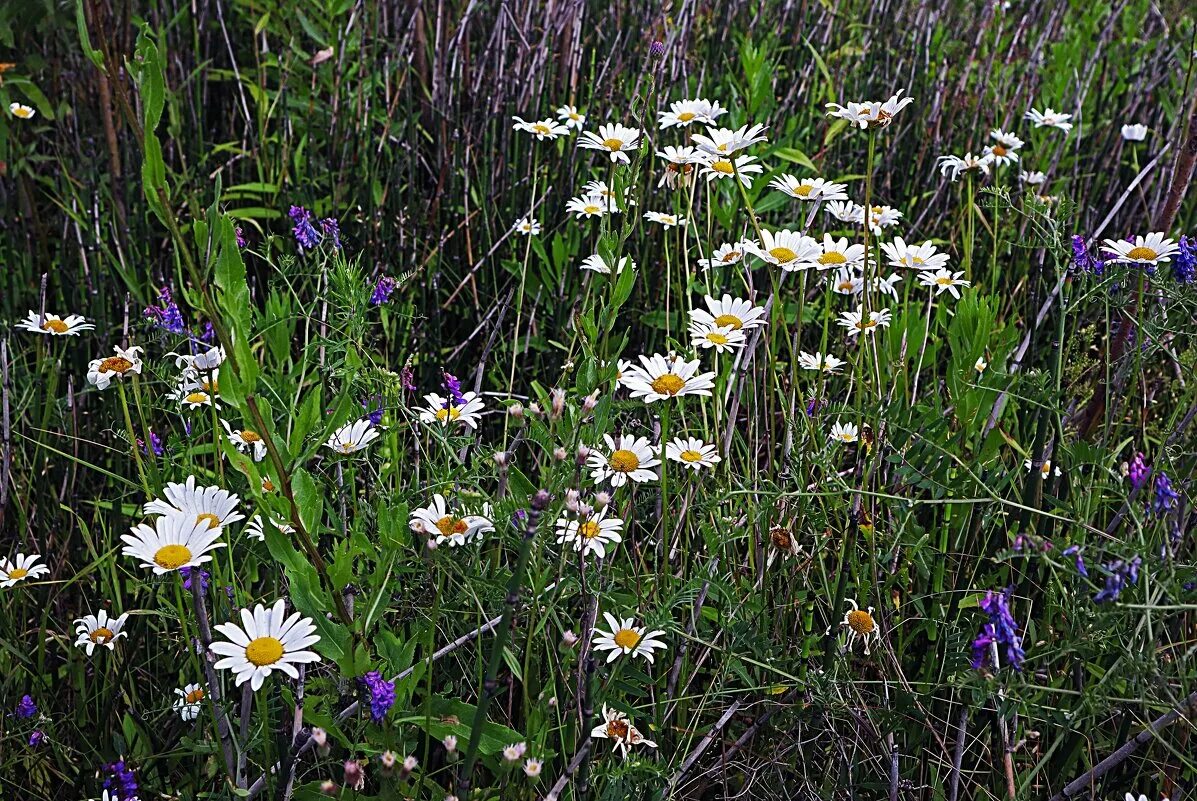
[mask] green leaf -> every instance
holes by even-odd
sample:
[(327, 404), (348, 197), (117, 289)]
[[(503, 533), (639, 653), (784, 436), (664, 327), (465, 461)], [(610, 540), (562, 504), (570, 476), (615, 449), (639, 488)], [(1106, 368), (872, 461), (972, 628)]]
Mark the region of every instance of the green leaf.
[(292, 487), (295, 499), (304, 529), (310, 533), (319, 531), (323, 521), (324, 498), (314, 478), (303, 468), (296, 468), (292, 476)]
[[(432, 699), (430, 703), (432, 718), (428, 719), (422, 716), (413, 716), (396, 721), (396, 723), (411, 723), (424, 731), (432, 738), (441, 740), (452, 733), (463, 743), (468, 741), (471, 733), (471, 727), (477, 712), (477, 707), (455, 699), (451, 700), (437, 697)], [(489, 720), (483, 723), (479, 751), (485, 755), (499, 754), (506, 745), (525, 740), (524, 736), (510, 728)]]

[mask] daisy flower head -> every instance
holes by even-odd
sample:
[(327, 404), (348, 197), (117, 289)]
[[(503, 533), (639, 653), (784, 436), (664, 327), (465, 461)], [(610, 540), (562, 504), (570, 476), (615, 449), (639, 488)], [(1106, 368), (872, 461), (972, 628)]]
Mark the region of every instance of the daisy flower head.
[(166, 516), (182, 514), (185, 518), (206, 524), (210, 530), (226, 526), (245, 518), (237, 510), (239, 497), (217, 486), (199, 486), (195, 475), (188, 477), (185, 482), (170, 482), (163, 489), (164, 498), (151, 500), (144, 505), (143, 513), (147, 515), (161, 515)]
[(235, 430), (227, 421), (221, 420), (229, 440), (240, 452), (251, 454), (254, 462), (261, 462), (267, 454), (267, 447), (261, 435), (250, 429)]
[(716, 266), (729, 266), (741, 262), (747, 250), (745, 240), (735, 243), (723, 243), (711, 253), (709, 258), (699, 258), (698, 263), (703, 270)]
[(522, 758), (527, 748), (526, 743), (521, 742), (506, 745), (502, 751), (504, 758), (507, 762), (516, 762)]
[(221, 539), (224, 530), (218, 525), (213, 526), (207, 518), (200, 519), (186, 513), (175, 512), (162, 515), (155, 519), (152, 526), (142, 523), (132, 528), (131, 533), (122, 535), (121, 539), (125, 544), (121, 554), (137, 559), (143, 567), (150, 568), (155, 575), (161, 575), (187, 567), (194, 567), (212, 560), (211, 551), (226, 545)]
[[(582, 196), (605, 199), (606, 210), (610, 213), (615, 213), (621, 211), (621, 207), (614, 190), (608, 187), (606, 182), (602, 180), (590, 180), (583, 186)], [(623, 206), (626, 207), (637, 204), (633, 196), (631, 187), (625, 187), (623, 194)]]
[(810, 268), (822, 253), (822, 248), (816, 240), (803, 234), (785, 229), (775, 232), (771, 232), (761, 229), (762, 242), (758, 245), (754, 243), (749, 249), (759, 258), (767, 263), (779, 266), (786, 271), (793, 271)]
[(710, 125), (715, 123), (716, 119), (727, 111), (717, 101), (713, 102), (700, 98), (693, 100), (685, 100), (672, 102), (668, 110), (659, 113), (659, 127), (663, 129), (674, 127), (685, 127), (696, 122)]
[(414, 532), (435, 535), (435, 541), (437, 545), (447, 544), (451, 547), (457, 547), (468, 543), (472, 540), (482, 541), (485, 534), (495, 531), (491, 518), (492, 512), (489, 504), (485, 504), (481, 514), (472, 514), (463, 509), (460, 514), (450, 510), (444, 497), (437, 492), (428, 506), (416, 509), (410, 515), (409, 526)]
[(1021, 171), (1019, 174), (1019, 180), (1031, 186), (1042, 186), (1046, 181), (1046, 174), (1041, 171)]
[(35, 579), (50, 572), (47, 565), (37, 563), (41, 559), (40, 555), (18, 553), (12, 561), (6, 557), (0, 558), (0, 587), (11, 587), (22, 581)]
[(129, 613), (125, 613), (117, 617), (109, 617), (107, 610), (102, 610), (96, 615), (89, 614), (74, 621), (77, 638), (74, 645), (85, 649), (87, 656), (91, 656), (97, 646), (104, 647), (114, 650), (116, 640), (122, 637), (127, 637), (127, 632), (123, 631)]
[(605, 124), (600, 126), (598, 133), (587, 131), (581, 133), (578, 143), (579, 147), (598, 150), (609, 153), (612, 162), (630, 163), (628, 152), (636, 149), (640, 135), (640, 131), (634, 128), (626, 127), (620, 124)]
[(1121, 126), (1121, 137), (1126, 141), (1144, 141), (1148, 132), (1147, 126), (1140, 124), (1126, 124)]
[(523, 767), (523, 771), (528, 778), (536, 778), (541, 775), (543, 764), (541, 760), (533, 758), (529, 758), (525, 760)]
[(970, 281), (962, 279), (963, 271), (953, 272), (947, 269), (942, 269), (934, 271), (924, 271), (919, 273), (919, 279), (923, 285), (936, 289), (936, 296), (948, 292), (956, 299), (960, 298), (959, 287), (966, 287), (970, 285)]
[(727, 326), (722, 327), (700, 322), (692, 321), (689, 327), (688, 332), (695, 344), (702, 349), (714, 349), (718, 354), (742, 348), (747, 344), (743, 331)]
[(874, 608), (870, 607), (866, 610), (860, 609), (857, 603), (852, 599), (848, 599), (849, 608), (841, 623), (841, 628), (847, 632), (846, 650), (851, 651), (857, 639), (863, 641), (864, 655), (870, 655), (870, 642), (875, 643), (880, 639), (880, 630), (873, 616)]
[(83, 316), (72, 314), (64, 318), (57, 315), (47, 313), (43, 315), (33, 311), (29, 311), (26, 319), (16, 325), (16, 329), (29, 331), (35, 333), (54, 336), (77, 336), (84, 331), (94, 329), (94, 324), (88, 323)]
[[(1054, 467), (1054, 475), (1058, 477), (1062, 475), (1062, 471), (1058, 465), (1053, 466), (1053, 462), (1049, 459), (1045, 459), (1040, 467), (1041, 477), (1045, 480), (1053, 474)], [(1024, 467), (1029, 473), (1033, 468), (1033, 462), (1030, 458), (1024, 460)]]
[(223, 346), (215, 346), (200, 353), (192, 354), (167, 354), (175, 356), (175, 366), (183, 371), (183, 380), (194, 379), (205, 373), (211, 373), (221, 366), (227, 357)]
[(684, 188), (689, 186), (696, 165), (702, 163), (697, 150), (691, 146), (666, 146), (663, 150), (657, 151), (655, 155), (665, 161), (665, 168), (657, 187), (665, 186), (672, 190), (676, 189), (680, 186)]
[(880, 235), (884, 229), (895, 226), (899, 224), (903, 216), (902, 212), (889, 206), (883, 205), (875, 205), (869, 210), (868, 221), (871, 230), (874, 235)]
[(574, 551), (584, 555), (593, 554), (600, 559), (605, 558), (609, 546), (619, 543), (622, 539), (623, 519), (616, 517), (607, 517), (608, 507), (596, 512), (581, 514), (575, 518), (563, 516), (556, 521), (557, 535), (557, 543), (572, 545)]
[(514, 125), (513, 130), (526, 132), (535, 136), (538, 141), (547, 139), (551, 140), (563, 135), (568, 135), (569, 127), (551, 119), (546, 119), (539, 121), (525, 121), (519, 117), (513, 117)]
[(838, 268), (830, 283), (830, 287), (834, 293), (845, 295), (852, 295), (860, 293), (863, 289), (864, 280), (858, 267), (845, 266)]
[(577, 219), (587, 219), (593, 217), (602, 217), (608, 210), (603, 198), (594, 195), (571, 198), (567, 203), (566, 208), (567, 213), (575, 214)]
[(837, 320), (837, 324), (849, 330), (850, 333), (874, 333), (877, 328), (889, 327), (891, 320), (891, 312), (887, 309), (873, 310), (869, 312), (866, 320), (863, 305), (856, 310), (843, 312)]
[(859, 430), (856, 424), (836, 422), (832, 427), (829, 437), (832, 441), (847, 444), (857, 442), (859, 438)]
[(820, 371), (829, 374), (835, 374), (846, 362), (830, 354), (823, 354), (819, 351), (812, 354), (803, 351), (799, 353), (798, 362), (800, 368), (811, 371)]
[(889, 266), (919, 270), (938, 270), (945, 269), (951, 260), (949, 254), (937, 252), (937, 248), (931, 241), (927, 241), (920, 245), (908, 244), (900, 236), (894, 238), (893, 242), (882, 242), (879, 247), (887, 257)]
[(943, 176), (947, 177), (953, 182), (957, 180), (962, 173), (973, 172), (979, 172), (987, 175), (993, 159), (991, 155), (974, 156), (970, 151), (963, 156), (950, 155), (938, 156), (937, 161), (938, 168)]
[(348, 423), (336, 429), (324, 445), (340, 455), (351, 455), (363, 451), (375, 440), (379, 438), (380, 434), (369, 418), (362, 418), (352, 423)]
[(718, 454), (716, 445), (704, 443), (701, 439), (688, 437), (686, 438), (677, 438), (666, 444), (666, 455), (668, 459), (683, 465), (683, 467), (699, 472), (704, 468), (713, 469), (723, 458)]
[(1031, 121), (1037, 128), (1048, 127), (1056, 128), (1067, 133), (1074, 126), (1070, 121), (1073, 115), (1055, 111), (1048, 106), (1041, 112), (1033, 108), (1025, 113), (1024, 118)]
[(779, 556), (785, 559), (799, 556), (802, 552), (797, 540), (786, 526), (780, 525), (773, 525), (769, 532), (770, 548), (766, 563), (766, 569), (770, 568), (774, 562)]
[[(608, 275), (612, 273), (611, 265), (599, 254), (594, 254), (584, 259), (580, 266), (581, 269), (588, 270)], [(619, 259), (616, 273), (622, 273), (625, 268), (630, 266), (633, 270), (636, 269), (636, 264), (630, 257), (624, 256)]]
[(621, 487), (629, 481), (640, 483), (655, 481), (658, 477), (656, 470), (652, 469), (660, 465), (660, 460), (646, 438), (623, 434), (617, 441), (609, 435), (604, 435), (607, 453), (603, 453), (597, 448), (592, 449), (588, 457), (587, 464), (591, 471), (591, 476), (597, 485), (609, 480), (612, 487)]
[[(1020, 161), (1017, 151), (1017, 147), (1006, 144), (999, 140), (992, 144), (984, 147), (983, 157), (989, 159), (995, 166), (1002, 166)], [(1021, 146), (1022, 140), (1008, 134), (1002, 134), (1016, 142)], [(995, 131), (990, 134), (996, 137), (1002, 131)]]
[(633, 745), (644, 745), (649, 747), (656, 748), (658, 744), (644, 738), (625, 714), (604, 704), (602, 712), (604, 721), (591, 730), (591, 738), (607, 739), (611, 740), (615, 750), (621, 753), (622, 757), (626, 760)]
[(716, 179), (733, 178), (738, 173), (740, 182), (746, 187), (751, 187), (752, 181), (751, 175), (763, 172), (763, 167), (756, 163), (756, 157), (746, 155), (734, 157), (727, 157), (704, 154), (702, 173), (709, 182)]
[(141, 357), (142, 348), (138, 346), (132, 346), (126, 349), (117, 346), (113, 348), (116, 355), (90, 361), (86, 379), (99, 390), (106, 390), (114, 378), (123, 378), (129, 374), (138, 375), (142, 372), (143, 364)]
[(897, 296), (896, 284), (902, 280), (902, 276), (896, 273), (891, 273), (887, 278), (876, 277), (872, 279), (872, 285), (875, 290), (896, 300)]
[(864, 223), (864, 210), (862, 206), (849, 200), (831, 200), (826, 205), (824, 209), (829, 215), (842, 222), (859, 225)]
[(790, 174), (784, 174), (770, 181), (769, 186), (776, 189), (792, 198), (804, 201), (847, 201), (846, 184), (825, 181), (821, 178), (813, 178), (799, 179)]
[(914, 102), (910, 97), (902, 97), (902, 89), (885, 101), (850, 102), (845, 106), (835, 103), (828, 103), (826, 107), (830, 116), (842, 119), (862, 129), (888, 127), (898, 113), (908, 105)]
[(640, 356), (641, 366), (634, 367), (625, 372), (622, 381), (632, 398), (641, 398), (647, 403), (693, 394), (707, 396), (712, 395), (714, 372), (698, 373), (700, 360), (686, 361), (678, 357), (669, 357), (656, 354), (652, 356)]
[(691, 139), (702, 152), (716, 156), (729, 156), (754, 144), (767, 141), (767, 136), (763, 135), (767, 127), (758, 124), (750, 127), (746, 125), (736, 130), (721, 128), (707, 127), (707, 135), (692, 134)]
[(36, 110), (27, 105), (17, 102), (11, 102), (9, 106), (9, 112), (14, 117), (27, 120), (32, 119), (36, 114)]
[(218, 383), (214, 373), (210, 373), (211, 381), (197, 377), (185, 377), (166, 397), (171, 400), (175, 401), (188, 410), (193, 410), (205, 407), (221, 408), (218, 398)]
[(222, 658), (213, 665), (216, 669), (233, 671), (236, 677), (235, 683), (238, 687), (249, 680), (252, 691), (257, 691), (274, 670), (279, 670), (295, 680), (299, 677), (296, 665), (321, 661), (320, 657), (308, 648), (321, 640), (312, 621), (295, 611), (287, 618), (284, 599), (279, 599), (270, 609), (258, 603), (252, 612), (247, 607), (240, 610), (242, 626), (229, 622), (215, 626), (216, 630), (229, 640), (213, 642), (208, 649)]
[(983, 355), (976, 360), (974, 365), (974, 369), (979, 376), (983, 374), (989, 365)]
[(607, 624), (609, 632), (596, 628), (592, 643), (594, 650), (610, 652), (607, 658), (608, 664), (623, 655), (642, 656), (651, 664), (654, 663), (654, 650), (666, 650), (668, 646), (659, 638), (666, 633), (662, 630), (649, 630), (644, 626), (636, 626), (634, 618), (617, 619), (608, 612), (604, 612), (604, 618)]
[[(243, 532), (245, 537), (259, 541), (265, 541), (265, 525), (261, 515), (255, 514), (250, 519), (246, 525)], [(295, 533), (295, 528), (279, 519), (270, 518), (270, 525), (286, 536)]]
[(863, 264), (865, 256), (865, 246), (861, 244), (850, 244), (847, 238), (836, 239), (825, 233), (821, 247), (821, 252), (813, 261), (819, 270), (826, 270), (848, 266), (858, 266)]
[(427, 424), (438, 424), (443, 427), (455, 422), (476, 430), (485, 404), (481, 397), (472, 391), (466, 391), (455, 399), (452, 395), (445, 397), (435, 393), (424, 395), (428, 406), (420, 412), (420, 420)]
[(724, 294), (719, 300), (709, 295), (704, 296), (705, 310), (697, 308), (688, 311), (692, 322), (717, 327), (729, 327), (734, 330), (749, 329), (767, 324), (764, 307), (754, 306), (751, 301), (733, 297), (729, 294)]
[(173, 708), (184, 722), (190, 722), (194, 720), (200, 715), (205, 694), (204, 688), (200, 684), (191, 683), (182, 688), (177, 688), (173, 691), (177, 697), (173, 704)]
[(512, 230), (516, 233), (526, 236), (541, 234), (541, 226), (538, 221), (529, 216), (525, 216), (518, 219), (513, 225)]
[(1153, 266), (1163, 262), (1170, 262), (1172, 256), (1178, 253), (1179, 247), (1172, 239), (1166, 238), (1164, 232), (1153, 232), (1145, 236), (1136, 236), (1133, 240), (1125, 239), (1120, 240), (1106, 239), (1101, 249), (1110, 255), (1110, 261)]
[(580, 130), (583, 126), (586, 120), (586, 116), (578, 111), (577, 107), (572, 105), (567, 104), (557, 109), (556, 112), (558, 118), (567, 128)]
[(651, 222), (657, 223), (667, 228), (676, 227), (686, 224), (686, 218), (667, 213), (649, 211), (644, 214), (644, 218)]

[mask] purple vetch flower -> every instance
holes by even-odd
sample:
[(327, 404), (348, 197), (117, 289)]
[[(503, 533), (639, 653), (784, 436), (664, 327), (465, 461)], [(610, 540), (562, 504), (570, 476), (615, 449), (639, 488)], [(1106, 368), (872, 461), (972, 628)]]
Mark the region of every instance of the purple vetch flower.
[(44, 732), (40, 730), (35, 730), (30, 733), (28, 741), (28, 745), (35, 748), (40, 746), (46, 738), (46, 736)]
[(390, 297), (399, 284), (396, 280), (387, 276), (381, 276), (378, 280), (373, 291), (370, 301), (371, 305), (379, 306), (389, 302)]
[(235, 226), (236, 243), (238, 248), (245, 248), (247, 245), (247, 241), (244, 236), (241, 226)]
[(1188, 284), (1197, 279), (1197, 241), (1187, 236), (1181, 236), (1179, 240), (1179, 252), (1172, 258), (1171, 269), (1173, 279), (1182, 284)]
[(136, 801), (138, 785), (133, 769), (122, 759), (104, 766), (104, 771), (107, 775), (103, 783), (103, 788), (109, 792), (109, 796), (120, 801)]
[(293, 234), (301, 251), (305, 249), (310, 250), (315, 248), (320, 242), (320, 235), (313, 226), (311, 213), (304, 207), (292, 205), (288, 213), (294, 225)]
[(159, 300), (160, 306), (149, 306), (144, 309), (143, 316), (148, 319), (152, 319), (157, 327), (173, 334), (182, 333), (185, 329), (181, 313), (177, 305), (173, 300), (171, 290), (167, 287), (163, 287), (159, 293)]
[(216, 341), (216, 333), (213, 324), (209, 321), (205, 322), (202, 330), (198, 337), (203, 343), (211, 344)]
[(654, 58), (661, 58), (665, 53), (665, 46), (663, 42), (659, 40), (654, 40), (650, 47), (650, 55)]
[(162, 438), (155, 432), (151, 430), (149, 435), (150, 439), (148, 448), (144, 440), (138, 438), (137, 442), (141, 449), (142, 453), (148, 457), (153, 456), (161, 457), (165, 452), (165, 448)]
[(1150, 474), (1150, 469), (1146, 464), (1143, 452), (1137, 452), (1129, 463), (1127, 475), (1136, 491), (1143, 486)]
[(410, 364), (403, 366), (400, 372), (400, 378), (402, 387), (405, 391), (414, 392), (417, 390), (414, 380), (414, 374)]
[(1163, 515), (1175, 509), (1180, 496), (1173, 488), (1170, 480), (1166, 473), (1162, 471), (1156, 477), (1154, 486), (1155, 496), (1152, 502), (1151, 511), (1157, 515)]
[(1070, 272), (1077, 273), (1087, 273), (1091, 271), (1094, 259), (1089, 253), (1083, 236), (1074, 234), (1071, 238), (1073, 256), (1070, 268)]
[(30, 695), (26, 694), (21, 698), (16, 707), (15, 714), (18, 719), (28, 719), (34, 717), (39, 710)]
[(448, 396), (445, 401), (445, 408), (458, 407), (464, 406), (466, 402), (462, 394), (460, 380), (453, 375), (442, 370), (443, 380), (443, 386), (447, 392)]
[(395, 701), (395, 683), (386, 681), (378, 671), (370, 671), (358, 680), (368, 691), (372, 718), (375, 723), (379, 723), (383, 720)]
[(1137, 584), (1142, 559), (1136, 556), (1128, 561), (1120, 559), (1103, 566), (1106, 576), (1104, 586), (1094, 597), (1094, 602), (1101, 603), (1117, 600), (1125, 586)]
[(361, 404), (366, 413), (366, 418), (370, 420), (371, 424), (376, 426), (380, 424), (382, 420), (384, 412), (384, 408), (381, 395), (375, 394), (362, 401)]
[(179, 568), (179, 572), (183, 577), (183, 588), (186, 590), (192, 590), (192, 578), (197, 572), (200, 583), (201, 596), (207, 592), (209, 585), (210, 574), (206, 571), (188, 566)]
[(975, 639), (972, 648), (973, 652), (971, 664), (975, 670), (985, 665), (990, 656), (993, 645), (1005, 646), (1006, 661), (1013, 669), (1020, 671), (1025, 655), (1017, 622), (1013, 618), (1009, 605), (1013, 590), (1011, 586), (1002, 592), (989, 591), (980, 603), (980, 608), (990, 617)]
[(1081, 546), (1073, 545), (1066, 548), (1062, 553), (1063, 556), (1074, 556), (1075, 567), (1079, 574), (1085, 577), (1089, 576), (1083, 556)]
[(324, 236), (332, 238), (334, 249), (341, 249), (341, 242), (339, 236), (339, 226), (336, 219), (330, 217), (320, 221), (321, 230)]

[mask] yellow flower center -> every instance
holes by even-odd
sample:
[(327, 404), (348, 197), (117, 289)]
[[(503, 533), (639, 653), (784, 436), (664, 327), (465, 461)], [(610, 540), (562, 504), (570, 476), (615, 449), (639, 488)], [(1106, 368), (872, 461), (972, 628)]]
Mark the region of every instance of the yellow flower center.
[(580, 536), (588, 540), (597, 537), (601, 532), (601, 527), (597, 522), (590, 520), (580, 525), (578, 531)]
[(685, 387), (685, 380), (678, 376), (672, 373), (665, 373), (651, 382), (651, 387), (657, 394), (674, 396)]
[(340, 451), (344, 454), (349, 454), (355, 452), (356, 445), (351, 441), (349, 442), (345, 442), (340, 445)]
[(243, 430), (240, 434), (241, 439), (245, 442), (250, 443), (256, 443), (262, 440), (261, 436), (252, 430)]
[(613, 151), (617, 151), (622, 149), (624, 142), (617, 138), (610, 138), (603, 141), (603, 146), (609, 150)]
[(212, 513), (199, 513), (196, 518), (196, 522), (198, 523), (206, 521), (208, 525), (209, 530), (220, 527), (222, 523), (219, 517)]
[(175, 570), (189, 562), (192, 557), (191, 551), (185, 546), (177, 544), (170, 544), (158, 549), (154, 556), (154, 562), (160, 567), (166, 570)]
[(1132, 249), (1127, 253), (1127, 257), (1131, 259), (1144, 260), (1155, 260), (1158, 256), (1157, 252), (1150, 248), (1144, 246), (1140, 246)]
[(207, 393), (199, 391), (188, 393), (184, 400), (185, 402), (193, 404), (204, 404), (209, 401), (209, 397)]
[(615, 644), (625, 649), (633, 649), (637, 646), (641, 639), (641, 635), (630, 629), (622, 629), (614, 634), (613, 639)]
[(727, 345), (730, 339), (725, 335), (716, 331), (712, 331), (707, 334), (707, 341), (716, 345)]
[(859, 323), (857, 327), (862, 330), (872, 328), (877, 325), (876, 321), (870, 318), (869, 320), (863, 320)]
[(918, 256), (911, 256), (911, 260), (913, 264), (917, 265), (921, 265), (927, 263), (922, 257)]
[(133, 364), (130, 360), (120, 356), (115, 356), (104, 359), (99, 366), (99, 373), (111, 372), (123, 373), (132, 368)]
[(677, 119), (681, 122), (688, 122), (696, 118), (696, 114), (692, 112), (683, 112), (677, 115)]
[(110, 629), (106, 627), (99, 627), (88, 634), (90, 640), (94, 643), (103, 645), (111, 641), (114, 636), (114, 632)]
[(698, 462), (703, 459), (703, 454), (699, 451), (688, 449), (681, 452), (679, 456), (682, 461), (689, 463)]
[(871, 633), (875, 627), (875, 623), (873, 617), (866, 611), (857, 609), (849, 612), (846, 617), (849, 627), (854, 631), (862, 635)]
[(856, 438), (856, 435), (848, 431), (840, 433), (840, 439), (845, 442), (848, 443), (854, 442)]
[(734, 166), (729, 160), (719, 160), (711, 164), (711, 169), (722, 174), (729, 175), (734, 174)]
[(583, 207), (583, 211), (587, 214), (595, 214), (599, 213), (603, 210), (599, 205), (595, 204), (589, 204)]
[(187, 693), (184, 697), (185, 702), (189, 704), (196, 704), (203, 700), (205, 696), (204, 692), (202, 688), (197, 688)]
[(676, 220), (675, 216), (662, 214), (659, 219), (661, 223), (667, 225), (671, 225), (675, 224)]
[(468, 526), (464, 520), (450, 515), (446, 515), (434, 523), (442, 535), (447, 537), (456, 534), (458, 535), (466, 533)]
[(837, 285), (838, 289), (844, 292), (848, 292), (853, 290), (855, 286), (854, 282), (850, 279), (846, 279), (842, 281)]
[(813, 191), (814, 187), (808, 184), (792, 187), (793, 193), (801, 197), (809, 197)]
[(282, 643), (276, 638), (268, 636), (253, 639), (246, 647), (246, 658), (257, 667), (261, 667), (275, 664), (282, 658), (284, 651)]
[(24, 119), (30, 119), (33, 115), (32, 109), (22, 106), (17, 106), (13, 111), (14, 116)]
[(40, 327), (44, 330), (59, 334), (65, 333), (68, 329), (68, 326), (61, 320), (45, 320)]
[(437, 410), (436, 415), (437, 420), (443, 423), (449, 420), (457, 420), (461, 414), (456, 406), (453, 406), (448, 409), (442, 408)]
[(828, 251), (820, 256), (818, 260), (819, 263), (825, 265), (835, 265), (847, 263), (847, 258), (841, 253), (837, 251)]
[(624, 449), (619, 449), (612, 453), (609, 460), (609, 465), (614, 471), (622, 473), (629, 473), (639, 468), (640, 463), (640, 459), (634, 452)]
[(264, 491), (269, 492), (275, 492), (275, 486), (272, 481), (268, 478), (264, 478), (262, 482), (262, 487)]
[(16, 568), (8, 572), (7, 578), (11, 580), (17, 580), (22, 579), (28, 575), (28, 570), (23, 568)]
[(770, 538), (774, 546), (779, 549), (789, 551), (791, 548), (792, 541), (789, 533), (783, 526), (775, 526), (770, 529)]
[(949, 276), (941, 276), (936, 278), (936, 283), (941, 286), (949, 286), (953, 284), (953, 279)]
[(714, 319), (715, 327), (729, 327), (735, 330), (741, 329), (743, 325), (743, 321), (737, 316), (730, 314), (722, 314)]
[(768, 252), (772, 256), (780, 263), (787, 263), (795, 259), (797, 255), (795, 252), (788, 248), (778, 246), (770, 249)]
[(536, 132), (540, 134), (550, 134), (551, 132), (550, 127), (542, 123), (536, 123), (532, 126)]

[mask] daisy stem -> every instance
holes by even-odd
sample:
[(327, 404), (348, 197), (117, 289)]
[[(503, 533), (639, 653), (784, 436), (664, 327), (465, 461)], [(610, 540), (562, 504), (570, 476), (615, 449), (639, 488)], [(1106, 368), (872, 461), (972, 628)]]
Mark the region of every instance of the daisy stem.
[(156, 487), (159, 482), (156, 464), (153, 459), (152, 433), (148, 425), (143, 409), (140, 387), (140, 380), (138, 374), (132, 374), (134, 399), (143, 433), (143, 440), (145, 444), (150, 473)]
[[(517, 296), (515, 329), (512, 344), (512, 353), (508, 379), (508, 396), (512, 394), (514, 386), (514, 374), (519, 351), (519, 338), (528, 265), (530, 259), (532, 234), (526, 237), (525, 253), (521, 267), (520, 282)], [(536, 187), (538, 172), (538, 150), (533, 146), (531, 178), (531, 192), (532, 196), (529, 217), (535, 213), (536, 201)], [(504, 441), (506, 442), (510, 415), (504, 415)]]
[(965, 210), (966, 214), (963, 247), (963, 263), (966, 280), (972, 280), (971, 269), (973, 245), (974, 219), (974, 180), (971, 170), (966, 175), (966, 193), (967, 197)]
[(912, 400), (917, 400), (918, 396), (917, 392), (923, 359), (929, 337), (929, 332), (933, 303), (933, 289), (929, 289), (928, 296), (928, 301), (924, 337), (920, 345), (919, 356), (913, 383)]
[(662, 495), (661, 516), (662, 543), (666, 550), (669, 545), (668, 540), (670, 531), (668, 526), (669, 510), (668, 485), (668, 458), (666, 449), (668, 441), (671, 410), (668, 400), (662, 405), (661, 421), (660, 457), (661, 461), (661, 491)]
[(118, 380), (117, 382), (126, 429), (129, 438), (133, 456), (143, 488), (147, 496), (151, 496), (152, 492), (148, 483), (138, 444), (138, 440), (132, 421), (127, 400), (127, 396), (123, 381)]

